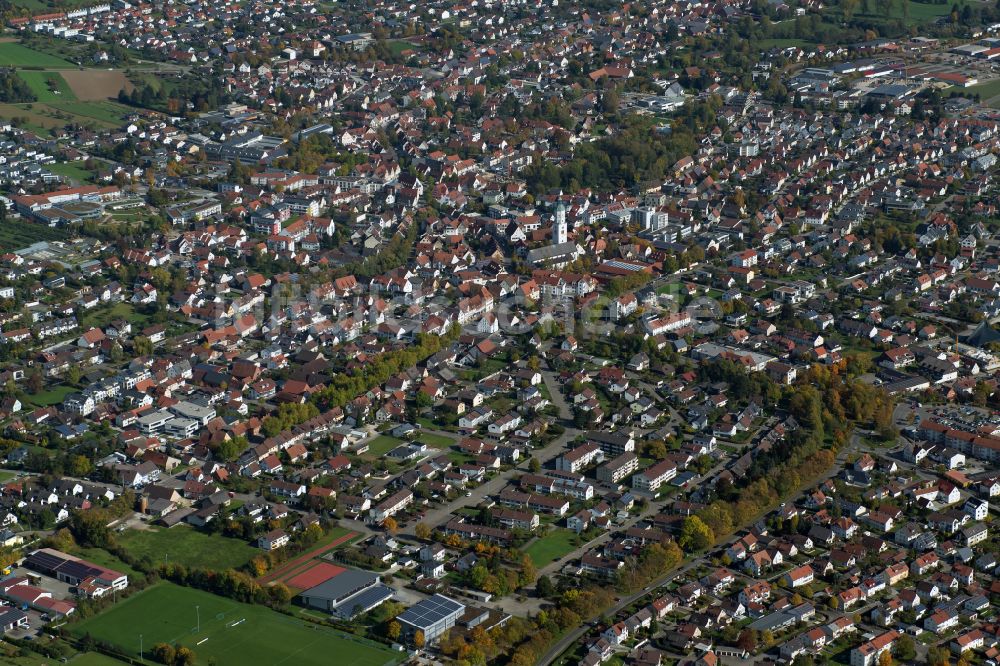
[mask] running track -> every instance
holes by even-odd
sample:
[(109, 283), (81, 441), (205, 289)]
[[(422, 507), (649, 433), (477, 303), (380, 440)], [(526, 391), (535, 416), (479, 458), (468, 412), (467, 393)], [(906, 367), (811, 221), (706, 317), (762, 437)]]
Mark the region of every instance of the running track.
[(320, 556), (339, 545), (357, 536), (356, 532), (350, 532), (340, 537), (329, 543), (319, 547), (283, 564), (278, 568), (259, 578), (258, 582), (263, 585), (273, 582), (291, 573), (309, 561)]

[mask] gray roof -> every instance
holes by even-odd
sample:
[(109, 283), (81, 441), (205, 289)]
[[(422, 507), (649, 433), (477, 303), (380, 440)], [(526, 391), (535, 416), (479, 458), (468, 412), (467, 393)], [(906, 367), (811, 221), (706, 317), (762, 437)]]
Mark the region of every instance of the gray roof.
[(336, 604), (363, 590), (375, 585), (379, 580), (379, 576), (369, 572), (353, 569), (348, 569), (334, 577), (302, 593), (302, 596), (317, 599), (324, 599)]
[(537, 263), (565, 257), (576, 257), (578, 250), (576, 243), (572, 241), (568, 242), (540, 247), (529, 251), (527, 257), (528, 263)]

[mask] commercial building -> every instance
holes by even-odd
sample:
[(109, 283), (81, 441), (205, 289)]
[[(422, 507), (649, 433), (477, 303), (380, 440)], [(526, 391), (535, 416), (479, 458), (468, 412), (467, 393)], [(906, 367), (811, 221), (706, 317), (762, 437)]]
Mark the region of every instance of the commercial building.
[(430, 643), (436, 640), (446, 631), (455, 626), (456, 622), (465, 612), (465, 605), (441, 594), (435, 595), (412, 606), (396, 617), (402, 628), (402, 636), (407, 642), (412, 642), (417, 632), (422, 632), (425, 643)]

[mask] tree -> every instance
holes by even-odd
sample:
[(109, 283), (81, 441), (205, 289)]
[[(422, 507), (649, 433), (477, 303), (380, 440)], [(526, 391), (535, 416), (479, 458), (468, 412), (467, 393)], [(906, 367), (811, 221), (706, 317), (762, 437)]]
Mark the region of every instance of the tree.
[(928, 648), (927, 661), (928, 666), (949, 666), (950, 662), (950, 651), (946, 648), (935, 646)]
[(702, 550), (711, 546), (715, 540), (715, 535), (711, 528), (697, 516), (687, 516), (682, 524), (680, 537), (678, 540), (679, 545), (687, 552), (692, 552)]
[(602, 99), (602, 108), (605, 113), (609, 114), (613, 114), (617, 113), (619, 105), (619, 97), (618, 92), (612, 88), (604, 92)]
[(890, 650), (884, 650), (879, 656), (878, 662), (880, 666), (893, 666), (893, 658), (892, 654)]
[(753, 653), (756, 649), (758, 641), (757, 631), (749, 628), (743, 630), (740, 634), (737, 640), (737, 646), (749, 653)]
[(413, 643), (416, 648), (419, 649), (423, 648), (425, 644), (425, 636), (423, 631), (419, 629), (415, 631), (413, 638)]
[(387, 630), (387, 636), (390, 640), (397, 641), (400, 637), (402, 628), (400, 623), (396, 620), (392, 620), (388, 625)]
[(431, 530), (429, 526), (422, 522), (416, 524), (414, 528), (415, 536), (420, 539), (425, 540), (429, 539), (431, 535)]
[(555, 587), (548, 576), (542, 575), (536, 580), (536, 591), (540, 597), (550, 597), (555, 591)]
[(110, 521), (107, 511), (101, 509), (94, 508), (84, 511), (74, 511), (70, 519), (69, 528), (78, 543), (82, 545), (103, 548), (109, 545), (112, 541), (112, 535), (108, 525)]
[(398, 523), (391, 515), (383, 521), (382, 526), (387, 532), (391, 533), (395, 533), (398, 528)]
[(541, 463), (536, 457), (532, 457), (529, 461), (529, 468), (532, 473), (539, 473), (541, 470)]
[(283, 582), (277, 582), (269, 588), (269, 593), (276, 606), (286, 606), (291, 600), (293, 595), (290, 589)]
[(521, 587), (533, 584), (537, 575), (537, 570), (532, 559), (526, 553), (521, 559), (519, 575), (519, 583)]
[(92, 471), (93, 467), (90, 459), (83, 455), (76, 455), (71, 458), (67, 471), (72, 476), (80, 478), (85, 477)]
[(153, 348), (152, 342), (147, 337), (139, 335), (133, 339), (133, 350), (136, 356), (147, 356), (152, 354)]
[(174, 662), (173, 661), (174, 666), (193, 666), (196, 660), (196, 656), (193, 650), (185, 646), (179, 646), (176, 651)]
[(896, 658), (902, 663), (906, 664), (911, 663), (916, 659), (916, 653), (915, 644), (913, 638), (907, 634), (902, 634), (896, 641), (894, 645), (894, 650)]
[(171, 665), (174, 663), (176, 655), (175, 649), (170, 645), (166, 643), (158, 643), (153, 646), (152, 651), (153, 658), (164, 664)]
[(32, 372), (30, 372), (27, 378), (27, 389), (30, 394), (35, 395), (41, 392), (44, 386), (44, 381), (40, 370), (36, 367)]
[(667, 456), (668, 452), (666, 444), (663, 440), (655, 440), (648, 442), (645, 446), (645, 450), (646, 456), (655, 460), (662, 460)]

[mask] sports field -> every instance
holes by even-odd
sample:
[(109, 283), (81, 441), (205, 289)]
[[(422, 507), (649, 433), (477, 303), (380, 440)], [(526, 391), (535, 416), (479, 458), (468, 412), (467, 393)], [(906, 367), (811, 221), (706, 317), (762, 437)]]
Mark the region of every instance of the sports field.
[(296, 590), (307, 590), (335, 577), (347, 570), (343, 568), (327, 562), (320, 562), (285, 580), (286, 585), (290, 588)]
[(220, 666), (327, 666), (333, 662), (341, 666), (383, 666), (402, 662), (403, 655), (378, 644), (286, 616), (261, 606), (243, 604), (205, 592), (168, 583), (160, 583), (118, 604), (102, 614), (73, 625), (72, 631), (79, 636), (89, 632), (94, 639), (108, 641), (127, 654), (138, 655), (140, 633), (145, 651), (160, 642), (187, 646), (196, 652), (197, 664), (207, 664), (210, 659)]

